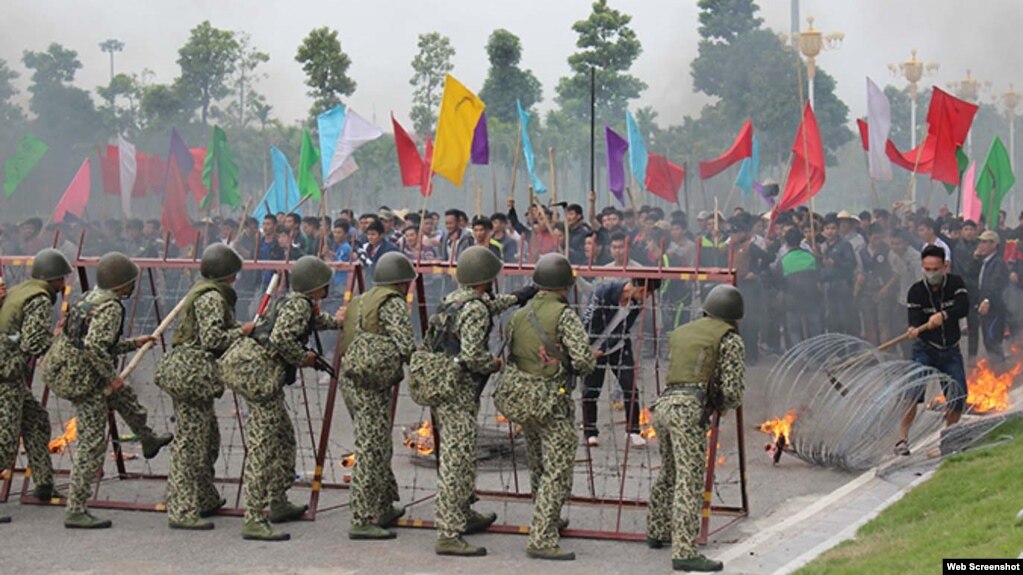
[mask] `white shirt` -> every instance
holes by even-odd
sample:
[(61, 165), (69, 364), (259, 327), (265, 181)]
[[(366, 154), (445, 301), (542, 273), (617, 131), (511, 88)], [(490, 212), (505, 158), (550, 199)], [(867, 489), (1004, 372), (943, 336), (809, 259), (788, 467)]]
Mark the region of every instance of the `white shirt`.
[(944, 241), (937, 237), (935, 237), (934, 242), (929, 244), (926, 244), (922, 247), (925, 248), (929, 245), (933, 245), (939, 247), (943, 250), (945, 255), (944, 260), (946, 262), (951, 262), (951, 251), (948, 245)]

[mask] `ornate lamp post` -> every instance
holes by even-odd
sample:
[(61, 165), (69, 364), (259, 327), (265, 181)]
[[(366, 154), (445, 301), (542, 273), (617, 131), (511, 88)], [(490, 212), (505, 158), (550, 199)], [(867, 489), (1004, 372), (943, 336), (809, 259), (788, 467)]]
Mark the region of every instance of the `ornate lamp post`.
[(808, 19), (808, 29), (801, 32), (798, 39), (800, 52), (807, 60), (808, 99), (810, 106), (814, 108), (814, 94), (815, 60), (822, 50), (835, 50), (839, 48), (844, 40), (844, 34), (840, 32), (828, 34), (824, 34), (813, 27), (814, 19), (811, 15)]
[(116, 39), (109, 39), (99, 44), (99, 47), (102, 52), (109, 53), (110, 57), (110, 79), (113, 80), (114, 76), (114, 53), (122, 51), (125, 45), (124, 43)]
[[(957, 82), (951, 82), (947, 86), (956, 93), (957, 96), (964, 100), (975, 103), (979, 101), (982, 92), (989, 90), (992, 83), (988, 81), (982, 82), (973, 78), (970, 69), (967, 69), (965, 78)], [(968, 154), (972, 157), (972, 128), (968, 136)]]
[(924, 63), (917, 59), (917, 49), (912, 49), (910, 60), (899, 63), (888, 65), (889, 69), (893, 75), (903, 77), (909, 84), (909, 92), (911, 103), (911, 147), (915, 148), (917, 144), (917, 114), (918, 82), (926, 75), (931, 75), (939, 69), (939, 63)]

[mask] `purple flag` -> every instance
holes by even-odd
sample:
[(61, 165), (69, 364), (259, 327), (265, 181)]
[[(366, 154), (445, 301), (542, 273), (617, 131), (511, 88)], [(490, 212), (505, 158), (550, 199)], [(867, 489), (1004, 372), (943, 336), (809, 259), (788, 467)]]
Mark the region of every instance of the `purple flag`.
[(171, 141), (168, 156), (169, 160), (173, 161), (178, 167), (183, 179), (187, 178), (192, 171), (194, 166), (194, 162), (193, 157), (187, 145), (181, 137), (176, 128), (172, 128)]
[(625, 188), (625, 171), (623, 161), (629, 147), (628, 141), (624, 138), (605, 125), (607, 160), (608, 186), (620, 203), (625, 204), (623, 192)]
[(485, 111), (481, 115), (474, 132), (471, 148), (471, 162), (475, 165), (487, 165), (489, 162), (489, 147), (487, 125)]

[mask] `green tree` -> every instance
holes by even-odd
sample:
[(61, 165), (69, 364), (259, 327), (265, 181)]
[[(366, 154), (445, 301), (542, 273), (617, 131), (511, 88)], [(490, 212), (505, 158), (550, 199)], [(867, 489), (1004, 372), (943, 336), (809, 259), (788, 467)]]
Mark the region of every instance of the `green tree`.
[(437, 110), (440, 103), (445, 77), (453, 68), (452, 58), (456, 55), (449, 38), (436, 32), (418, 35), (418, 51), (411, 63), (414, 73), (409, 83), (414, 86), (413, 97), (413, 104), (410, 115), (416, 132), (421, 135), (432, 134), (437, 120)]
[(0, 125), (11, 127), (17, 126), (25, 121), (25, 117), (21, 107), (11, 100), (19, 92), (12, 82), (19, 77), (18, 73), (10, 69), (6, 61), (0, 58)]
[(153, 84), (142, 89), (140, 100), (140, 114), (142, 127), (149, 134), (163, 134), (172, 127), (187, 124), (192, 112), (188, 100), (181, 91), (177, 84)]
[[(699, 46), (699, 56), (690, 64), (695, 89), (718, 99), (712, 104), (705, 107), (698, 122), (689, 124), (690, 135), (699, 138), (688, 142), (704, 151), (723, 149), (746, 119), (752, 118), (759, 136), (762, 164), (768, 165), (785, 163), (801, 116), (800, 92), (800, 61), (796, 53), (786, 48), (771, 30), (761, 28), (756, 3), (743, 0), (701, 0), (701, 31), (704, 35)], [(848, 126), (848, 107), (836, 96), (834, 78), (818, 67), (815, 80), (815, 112), (829, 161), (834, 162), (834, 152), (854, 137)]]
[(561, 78), (556, 89), (556, 101), (562, 108), (578, 117), (588, 117), (591, 85), (591, 69), (596, 68), (596, 83), (595, 98), (599, 119), (621, 119), (628, 101), (637, 97), (648, 86), (642, 81), (627, 72), (642, 51), (641, 43), (630, 26), (631, 16), (609, 7), (606, 0), (598, 0), (592, 4), (592, 12), (587, 19), (575, 22), (571, 28), (579, 35), (576, 45), (580, 50), (567, 58), (573, 75)]
[(73, 85), (76, 73), (82, 66), (75, 51), (66, 49), (58, 43), (52, 43), (45, 52), (24, 51), (22, 60), (27, 69), (32, 69), (29, 107), (36, 117), (32, 123), (40, 138), (53, 145), (56, 141), (69, 148), (77, 144), (94, 142), (100, 128), (100, 119), (92, 99), (87, 92)]
[(205, 21), (190, 31), (190, 38), (178, 51), (179, 57), (177, 62), (181, 70), (181, 75), (177, 80), (181, 91), (200, 112), (200, 122), (207, 126), (211, 105), (232, 93), (230, 80), (235, 71), (239, 57), (240, 46), (234, 32), (214, 28), (209, 21)]
[(520, 40), (517, 36), (505, 29), (497, 29), (490, 35), (486, 48), (490, 64), (489, 72), (479, 96), (487, 104), (487, 116), (513, 125), (518, 119), (516, 99), (521, 100), (523, 107), (528, 110), (542, 100), (542, 87), (539, 81), (530, 70), (524, 70), (519, 67), (522, 51)]
[(306, 76), (306, 84), (311, 89), (306, 93), (315, 100), (309, 113), (313, 119), (319, 114), (342, 103), (342, 98), (353, 94), (357, 85), (347, 74), (351, 61), (348, 55), (342, 50), (337, 31), (322, 27), (311, 30), (299, 47), (295, 60), (301, 64)]
[(265, 52), (260, 51), (251, 45), (251, 38), (248, 33), (241, 32), (236, 34), (236, 39), (238, 43), (237, 59), (234, 67), (235, 71), (231, 83), (235, 97), (225, 110), (225, 119), (229, 121), (230, 125), (244, 128), (256, 119), (254, 113), (254, 105), (263, 100), (263, 96), (254, 91), (254, 84), (267, 77), (266, 73), (259, 70), (259, 66), (269, 61), (270, 56)]
[[(125, 133), (136, 136), (141, 128), (139, 113), (139, 106), (144, 87), (143, 81), (135, 74), (118, 73), (107, 86), (100, 86), (96, 88), (97, 93), (106, 103), (98, 109), (108, 130), (110, 136), (119, 133)], [(118, 99), (126, 101), (124, 106), (118, 105)], [(143, 76), (151, 72), (145, 70)]]

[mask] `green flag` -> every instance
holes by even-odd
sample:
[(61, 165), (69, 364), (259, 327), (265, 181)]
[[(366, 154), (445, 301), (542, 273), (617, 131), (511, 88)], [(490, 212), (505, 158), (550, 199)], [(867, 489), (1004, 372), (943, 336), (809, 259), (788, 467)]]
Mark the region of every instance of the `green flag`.
[[(207, 149), (202, 172), (202, 180), (210, 192), (203, 201), (200, 207), (204, 209), (208, 208), (214, 194), (218, 195), (218, 202), (222, 205), (227, 205), (237, 209), (241, 204), (239, 185), (239, 173), (228, 146), (225, 132), (219, 126), (214, 126), (212, 134)], [(214, 175), (216, 179), (216, 186), (214, 186)]]
[(4, 190), (7, 198), (11, 197), (19, 185), (23, 182), (34, 167), (47, 151), (49, 146), (30, 133), (25, 135), (19, 143), (15, 155), (7, 159), (4, 166)]
[(316, 165), (320, 158), (319, 152), (313, 144), (308, 130), (303, 130), (303, 137), (300, 152), (300, 160), (298, 180), (298, 186), (301, 197), (310, 196), (316, 200), (320, 200), (321, 196), (320, 189), (314, 177), (312, 168)]
[(990, 148), (984, 165), (976, 181), (976, 192), (982, 203), (982, 211), (985, 221), (989, 227), (997, 226), (999, 212), (1003, 198), (1016, 182), (1011, 169), (1011, 160), (1000, 138), (996, 136)]
[[(960, 187), (962, 184), (962, 177), (969, 164), (969, 158), (965, 153), (962, 146), (956, 146), (956, 153), (957, 167), (960, 179)], [(946, 189), (947, 193), (952, 194), (959, 186), (952, 185), (947, 183), (942, 183)]]

